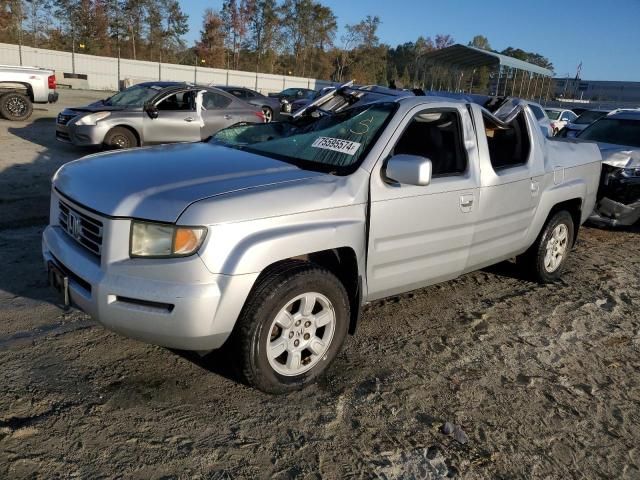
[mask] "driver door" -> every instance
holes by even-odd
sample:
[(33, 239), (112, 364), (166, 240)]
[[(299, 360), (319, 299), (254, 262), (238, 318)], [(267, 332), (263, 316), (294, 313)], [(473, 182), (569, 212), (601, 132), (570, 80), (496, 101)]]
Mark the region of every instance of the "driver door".
[[(379, 161), (371, 175), (370, 231), (369, 236), (367, 268), (368, 300), (376, 299), (454, 278), (462, 273), (466, 265), (472, 240), (478, 207), (478, 192), (477, 149), (468, 111), (463, 108), (437, 108), (416, 107), (405, 119), (383, 154), (384, 162)], [(396, 184), (385, 178), (385, 162), (395, 154), (417, 155), (431, 160), (433, 171), (431, 182), (425, 186)]]
[(170, 143), (175, 142), (195, 142), (200, 141), (200, 125), (196, 115), (195, 106), (195, 90), (184, 90), (169, 94), (155, 103), (158, 113), (157, 118), (151, 118), (145, 113), (143, 118), (144, 140), (146, 144)]

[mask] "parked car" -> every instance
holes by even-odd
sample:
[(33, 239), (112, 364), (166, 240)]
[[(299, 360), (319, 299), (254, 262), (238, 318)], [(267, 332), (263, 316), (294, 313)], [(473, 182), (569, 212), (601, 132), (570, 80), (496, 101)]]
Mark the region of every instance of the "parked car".
[(268, 96), (273, 98), (277, 98), (279, 101), (286, 100), (290, 102), (300, 99), (306, 98), (310, 98), (316, 93), (315, 90), (304, 88), (289, 88), (277, 93), (269, 93)]
[[(43, 233), (42, 249), (52, 283), (65, 301), (73, 303), (113, 331), (148, 342), (202, 353), (226, 345), (235, 358), (231, 361), (248, 383), (269, 393), (296, 390), (317, 379), (339, 352), (347, 333), (355, 330), (362, 304), (429, 285), (514, 257), (542, 283), (558, 280), (580, 228), (594, 207), (602, 160), (596, 145), (546, 141), (528, 105), (520, 104), (503, 120), (476, 104), (434, 96), (386, 96), (332, 111), (310, 108), (290, 122), (235, 126), (218, 132), (209, 143), (174, 145), (94, 155), (62, 166), (53, 177), (50, 224)], [(335, 93), (352, 99), (352, 93), (338, 89)]]
[(313, 95), (306, 97), (300, 98), (295, 100), (289, 101), (285, 99), (281, 100), (280, 108), (281, 114), (286, 115), (284, 116), (294, 113), (314, 100), (316, 100), (335, 88), (330, 86), (329, 87), (325, 87), (318, 91), (315, 91)]
[(552, 132), (554, 136), (558, 134), (569, 122), (571, 122), (577, 118), (577, 115), (573, 112), (571, 110), (558, 108), (546, 108), (545, 111), (551, 123)]
[(28, 119), (33, 111), (33, 103), (43, 104), (56, 102), (58, 97), (55, 72), (51, 70), (31, 67), (0, 65), (0, 117), (14, 121), (23, 121)]
[(608, 114), (612, 110), (604, 109), (594, 109), (590, 110), (586, 110), (575, 119), (567, 124), (559, 133), (560, 136), (566, 138), (574, 138), (579, 132), (583, 130), (589, 125), (600, 118)]
[(267, 123), (280, 118), (279, 112), (281, 107), (280, 101), (276, 98), (269, 97), (250, 89), (244, 87), (224, 86), (217, 85), (216, 87), (250, 104), (261, 108), (265, 118), (265, 122)]
[(219, 130), (240, 122), (264, 122), (264, 114), (260, 108), (250, 105), (219, 89), (176, 82), (145, 82), (130, 87), (108, 98), (83, 107), (66, 108), (57, 116), (56, 139), (80, 146), (104, 146), (112, 148), (128, 148), (145, 145), (176, 142), (196, 142), (206, 139)]
[(596, 207), (591, 220), (613, 226), (627, 226), (632, 225), (640, 219), (640, 109), (636, 110), (620, 110), (600, 118), (577, 135), (577, 139), (592, 142), (597, 142), (603, 158), (603, 166)]

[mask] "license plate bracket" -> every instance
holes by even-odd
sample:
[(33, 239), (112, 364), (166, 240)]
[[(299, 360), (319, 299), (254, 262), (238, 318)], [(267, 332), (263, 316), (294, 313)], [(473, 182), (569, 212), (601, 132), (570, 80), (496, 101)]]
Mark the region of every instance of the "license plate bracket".
[(62, 304), (66, 308), (70, 308), (69, 282), (69, 278), (54, 262), (48, 261), (48, 276), (49, 284), (58, 294), (58, 296)]

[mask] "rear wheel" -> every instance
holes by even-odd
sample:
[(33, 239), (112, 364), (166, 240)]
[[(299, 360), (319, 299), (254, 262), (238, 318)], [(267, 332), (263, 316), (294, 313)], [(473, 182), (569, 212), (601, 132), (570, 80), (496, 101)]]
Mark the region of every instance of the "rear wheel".
[(0, 115), (8, 120), (15, 121), (23, 121), (28, 119), (32, 114), (33, 110), (33, 106), (30, 100), (26, 95), (16, 92), (9, 92), (0, 96)]
[(273, 112), (271, 108), (265, 106), (261, 108), (265, 118), (265, 123), (268, 123), (272, 121), (273, 119)]
[(561, 275), (573, 243), (575, 229), (572, 216), (566, 211), (559, 211), (548, 220), (536, 242), (525, 254), (518, 258), (518, 262), (531, 272), (538, 281), (545, 283), (556, 281)]
[(115, 127), (109, 131), (105, 137), (104, 144), (107, 148), (118, 149), (124, 149), (138, 146), (138, 142), (136, 136), (129, 129), (122, 127)]
[(301, 388), (314, 381), (323, 373), (339, 351), (346, 336), (349, 320), (349, 303), (347, 293), (341, 282), (328, 270), (313, 264), (298, 261), (285, 264), (264, 277), (256, 287), (248, 300), (238, 321), (232, 342), (234, 351), (239, 354), (241, 374), (250, 385), (269, 393), (283, 393)]

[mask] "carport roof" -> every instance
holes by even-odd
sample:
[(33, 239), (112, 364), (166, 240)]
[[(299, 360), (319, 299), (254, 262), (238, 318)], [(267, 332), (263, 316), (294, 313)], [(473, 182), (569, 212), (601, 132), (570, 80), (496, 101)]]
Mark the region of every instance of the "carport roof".
[(431, 62), (448, 64), (462, 68), (476, 68), (486, 66), (503, 66), (530, 72), (546, 76), (552, 76), (553, 72), (551, 70), (508, 56), (475, 47), (456, 44), (449, 47), (433, 51), (425, 54), (423, 58)]

